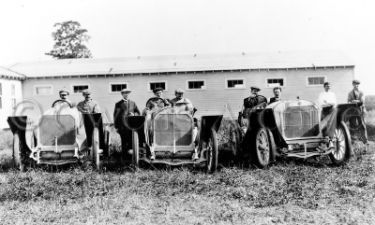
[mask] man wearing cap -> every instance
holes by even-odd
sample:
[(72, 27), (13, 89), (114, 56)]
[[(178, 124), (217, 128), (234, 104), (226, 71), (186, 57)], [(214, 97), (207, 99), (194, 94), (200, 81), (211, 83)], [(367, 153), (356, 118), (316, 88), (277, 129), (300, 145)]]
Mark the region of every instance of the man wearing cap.
[(271, 97), (269, 103), (270, 104), (274, 103), (275, 102), (280, 101), (281, 99), (280, 95), (282, 90), (281, 87), (274, 87), (273, 89), (274, 97)]
[(330, 148), (334, 147), (332, 138), (333, 138), (337, 123), (337, 110), (336, 106), (337, 104), (336, 95), (331, 90), (331, 84), (328, 82), (323, 83), (324, 91), (320, 93), (318, 100), (319, 105), (322, 109), (322, 113), (321, 128), (324, 136), (328, 136), (330, 138), (329, 143)]
[(251, 89), (251, 95), (248, 97), (244, 99), (243, 110), (243, 115), (246, 116), (254, 107), (259, 105), (263, 103), (267, 103), (267, 99), (262, 96), (261, 96), (257, 93), (261, 90), (260, 88), (256, 86), (253, 86), (249, 89)]
[(184, 98), (183, 96), (184, 92), (181, 88), (175, 90), (175, 98), (174, 98), (169, 102), (173, 105), (172, 106), (180, 107), (182, 106), (186, 107), (184, 109), (187, 111), (193, 112), (194, 107), (193, 106), (192, 102), (187, 98)]
[(61, 107), (65, 104), (68, 104), (70, 108), (71, 107), (73, 106), (71, 101), (68, 99), (69, 93), (69, 91), (65, 88), (64, 88), (59, 91), (59, 93), (60, 99), (57, 100), (53, 103), (52, 107), (58, 106)]
[(158, 87), (153, 90), (154, 96), (149, 99), (146, 104), (146, 109), (151, 110), (156, 107), (160, 108), (164, 108), (165, 106), (169, 106), (170, 104), (168, 100), (163, 98), (162, 99), (162, 94), (164, 90), (163, 88), (159, 87)]
[(368, 143), (367, 129), (363, 118), (364, 117), (363, 113), (365, 112), (364, 99), (364, 94), (363, 92), (359, 90), (360, 81), (358, 80), (354, 80), (352, 81), (353, 89), (348, 94), (348, 103), (355, 103), (359, 105), (362, 113), (360, 120), (358, 117), (353, 117), (351, 120), (351, 125), (360, 125), (364, 131), (363, 140), (364, 143)]
[(348, 102), (351, 103), (358, 103), (362, 105), (364, 104), (364, 96), (363, 92), (359, 90), (360, 81), (358, 80), (353, 80), (352, 84), (353, 86), (353, 90), (351, 90), (348, 94)]
[(125, 118), (129, 116), (140, 115), (140, 112), (135, 102), (130, 100), (128, 97), (131, 92), (131, 91), (127, 89), (122, 89), (121, 94), (123, 99), (118, 102), (115, 104), (114, 113), (114, 125), (121, 137), (122, 148), (122, 152), (126, 158), (127, 156), (128, 158), (128, 153), (127, 151), (132, 148), (132, 133), (131, 129), (127, 126), (125, 122)]
[(93, 101), (91, 97), (91, 92), (88, 90), (83, 90), (82, 93), (84, 100), (78, 103), (77, 108), (80, 112), (84, 114), (99, 113), (100, 111), (99, 104), (98, 106), (97, 102)]

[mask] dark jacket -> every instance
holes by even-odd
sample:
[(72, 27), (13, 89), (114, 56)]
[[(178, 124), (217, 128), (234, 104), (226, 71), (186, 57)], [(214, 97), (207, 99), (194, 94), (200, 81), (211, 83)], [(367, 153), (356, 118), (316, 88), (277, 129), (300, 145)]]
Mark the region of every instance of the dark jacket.
[(115, 128), (120, 129), (120, 130), (126, 128), (124, 121), (125, 117), (126, 117), (133, 114), (134, 115), (140, 115), (140, 112), (135, 102), (130, 100), (125, 101), (123, 98), (121, 101), (120, 101), (115, 104), (114, 115), (114, 124)]

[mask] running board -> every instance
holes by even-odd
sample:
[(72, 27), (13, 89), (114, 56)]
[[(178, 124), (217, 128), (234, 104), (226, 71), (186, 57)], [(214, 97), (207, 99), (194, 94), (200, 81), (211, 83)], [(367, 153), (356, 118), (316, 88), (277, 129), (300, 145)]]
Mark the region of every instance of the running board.
[(294, 157), (299, 158), (306, 159), (313, 156), (321, 156), (330, 154), (333, 151), (328, 151), (324, 152), (307, 152), (291, 153), (287, 153), (283, 154), (284, 156), (289, 157)]

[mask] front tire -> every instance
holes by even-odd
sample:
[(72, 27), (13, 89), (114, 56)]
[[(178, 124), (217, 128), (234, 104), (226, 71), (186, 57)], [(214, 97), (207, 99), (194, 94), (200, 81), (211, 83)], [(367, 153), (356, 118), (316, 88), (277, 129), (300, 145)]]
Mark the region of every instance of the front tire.
[(344, 123), (342, 123), (338, 125), (338, 126), (335, 130), (334, 136), (335, 140), (334, 144), (334, 148), (330, 154), (329, 155), (330, 158), (333, 164), (337, 166), (340, 165), (344, 164), (347, 160), (349, 160), (351, 153), (351, 142), (348, 129)]
[(211, 135), (207, 143), (207, 163), (206, 161), (207, 171), (209, 173), (213, 173), (217, 170), (218, 164), (218, 148), (217, 135), (215, 130), (213, 129), (211, 129)]
[(272, 158), (272, 141), (267, 129), (265, 128), (260, 128), (256, 133), (255, 138), (252, 142), (252, 148), (253, 148), (252, 152), (253, 152), (252, 156), (253, 162), (256, 166), (260, 168), (264, 168), (268, 167), (271, 162)]

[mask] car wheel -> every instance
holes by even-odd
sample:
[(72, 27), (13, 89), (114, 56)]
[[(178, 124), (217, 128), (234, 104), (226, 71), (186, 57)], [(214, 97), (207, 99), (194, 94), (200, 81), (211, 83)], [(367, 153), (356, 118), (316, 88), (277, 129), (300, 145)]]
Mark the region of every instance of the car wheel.
[(26, 167), (23, 160), (23, 154), (22, 156), (23, 146), (18, 132), (16, 132), (15, 134), (14, 132), (13, 143), (13, 150), (12, 155), (13, 167), (18, 169), (23, 172), (25, 171)]
[(206, 160), (207, 168), (207, 172), (212, 173), (213, 173), (217, 170), (218, 162), (218, 148), (217, 135), (215, 130), (213, 129), (211, 129), (211, 135), (208, 141), (207, 146), (207, 162)]
[(268, 134), (268, 132), (266, 128), (260, 128), (256, 133), (255, 139), (253, 143), (253, 148), (254, 146), (253, 153), (254, 153), (252, 159), (253, 157), (254, 164), (260, 168), (265, 168), (270, 164), (272, 156), (272, 141), (269, 139), (271, 138)]
[(350, 158), (351, 150), (351, 143), (350, 139), (349, 132), (345, 124), (341, 123), (335, 130), (334, 136), (335, 140), (334, 144), (334, 148), (330, 154), (329, 155), (329, 156), (331, 160), (334, 165), (341, 165)]
[(135, 168), (139, 168), (139, 140), (138, 133), (137, 131), (133, 131), (132, 134), (132, 151), (133, 149), (132, 156), (132, 163)]
[(92, 140), (91, 153), (90, 151), (91, 159), (92, 163), (94, 164), (96, 169), (99, 170), (101, 169), (100, 153), (99, 136), (99, 130), (96, 126), (93, 131), (93, 136)]

